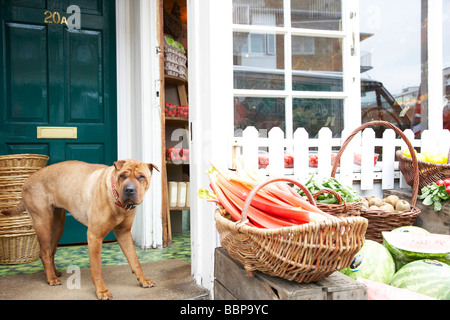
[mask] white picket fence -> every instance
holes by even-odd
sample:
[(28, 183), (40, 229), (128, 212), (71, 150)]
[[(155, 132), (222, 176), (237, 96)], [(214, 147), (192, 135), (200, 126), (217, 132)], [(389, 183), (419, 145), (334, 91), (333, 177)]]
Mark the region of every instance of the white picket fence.
[[(283, 131), (279, 128), (273, 128), (266, 137), (259, 137), (259, 131), (254, 127), (247, 127), (243, 132), (241, 137), (236, 137), (233, 142), (233, 166), (243, 166), (258, 167), (258, 158), (263, 155), (268, 156), (269, 164), (267, 168), (269, 176), (288, 176), (304, 183), (313, 174), (323, 177), (330, 177), (332, 167), (332, 154), (338, 152), (341, 146), (354, 129), (343, 130), (340, 138), (333, 138), (331, 130), (325, 127), (320, 130), (317, 138), (309, 138), (308, 132), (303, 128), (296, 129), (292, 139), (285, 139)], [(355, 136), (345, 150), (341, 158), (339, 167), (336, 174), (336, 178), (346, 185), (351, 186), (358, 184), (361, 190), (371, 190), (375, 188), (388, 189), (394, 189), (397, 181), (397, 187), (404, 188), (409, 187), (405, 182), (398, 168), (398, 161), (395, 155), (396, 149), (404, 150), (408, 148), (402, 138), (396, 138), (395, 132), (391, 129), (384, 130), (382, 138), (375, 138), (375, 131), (369, 127)], [(415, 138), (412, 130), (403, 131), (415, 149), (419, 152), (436, 152), (440, 150), (448, 152), (450, 144), (450, 132), (446, 130), (437, 132), (424, 131), (420, 140)], [(294, 168), (285, 168), (284, 158), (286, 154), (292, 155), (294, 159)], [(309, 167), (309, 154), (318, 154), (318, 167)], [(381, 160), (374, 165), (375, 147), (381, 147)], [(354, 158), (355, 154), (361, 154), (361, 165), (355, 164)]]

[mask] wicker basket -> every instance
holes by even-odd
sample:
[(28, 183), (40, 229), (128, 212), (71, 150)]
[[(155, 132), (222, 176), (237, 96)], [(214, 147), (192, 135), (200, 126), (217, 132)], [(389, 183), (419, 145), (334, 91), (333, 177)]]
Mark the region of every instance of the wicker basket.
[(413, 147), (408, 139), (399, 128), (389, 122), (383, 121), (371, 121), (360, 126), (352, 132), (346, 140), (337, 154), (333, 164), (331, 175), (334, 177), (337, 170), (337, 166), (341, 156), (347, 146), (355, 135), (359, 132), (371, 126), (378, 126), (382, 125), (392, 129), (398, 134), (400, 135), (407, 145), (412, 155), (413, 166), (412, 170), (415, 177), (412, 190), (412, 198), (410, 203), (411, 207), (411, 211), (391, 211), (373, 210), (361, 209), (361, 216), (368, 219), (369, 223), (366, 235), (366, 239), (382, 242), (382, 231), (390, 231), (398, 227), (413, 225), (417, 217), (421, 211), (416, 205), (419, 183), (418, 175), (419, 177), (418, 162)]
[(17, 168), (34, 168), (38, 169), (43, 167), (48, 163), (49, 157), (45, 155), (29, 154), (19, 154), (17, 155), (4, 155), (0, 156), (0, 169), (5, 169), (9, 168), (13, 170)]
[[(440, 179), (445, 179), (450, 177), (450, 160), (448, 157), (448, 164), (437, 164), (425, 161), (418, 160), (419, 178), (419, 190), (428, 185), (432, 184)], [(413, 166), (414, 166), (412, 158), (410, 158), (404, 155), (400, 149), (396, 153), (397, 157), (399, 160), (399, 168), (403, 175), (407, 184), (413, 186), (415, 179), (414, 171)], [(449, 154), (450, 157), (450, 151)]]
[[(339, 217), (343, 217), (360, 216), (361, 212), (362, 204), (363, 200), (355, 202), (348, 203), (342, 198), (340, 194), (335, 191), (331, 189), (322, 189), (314, 194), (314, 198), (316, 202), (317, 207), (323, 211), (334, 215)], [(326, 204), (318, 202), (317, 201), (318, 196), (322, 195), (323, 194), (332, 193), (338, 200), (338, 204)]]
[[(0, 264), (20, 264), (32, 262), (39, 258), (39, 245), (37, 237), (30, 218), (26, 213), (16, 216), (9, 217), (0, 215)], [(6, 155), (0, 156), (0, 210), (10, 208), (15, 206), (21, 201), (22, 195), (21, 188), (31, 174), (45, 166), (50, 157), (45, 155), (23, 154), (16, 155)]]
[(226, 249), (232, 258), (243, 264), (246, 271), (250, 275), (257, 271), (300, 283), (307, 283), (317, 281), (326, 277), (334, 272), (350, 265), (354, 256), (364, 244), (364, 237), (368, 224), (367, 219), (356, 217), (338, 218), (295, 226), (272, 229), (262, 229), (246, 225), (248, 208), (258, 190), (270, 183), (278, 181), (285, 181), (298, 186), (304, 191), (311, 203), (316, 204), (308, 189), (296, 181), (283, 178), (269, 180), (255, 187), (247, 198), (243, 208), (242, 220), (237, 222), (230, 221), (222, 215), (226, 213), (217, 209), (215, 213), (216, 227), (219, 233), (221, 245)]
[(34, 230), (30, 219), (28, 215), (24, 214), (19, 216), (8, 217), (0, 216), (0, 265), (21, 264), (27, 263), (35, 261), (39, 258), (39, 245), (35, 230)]

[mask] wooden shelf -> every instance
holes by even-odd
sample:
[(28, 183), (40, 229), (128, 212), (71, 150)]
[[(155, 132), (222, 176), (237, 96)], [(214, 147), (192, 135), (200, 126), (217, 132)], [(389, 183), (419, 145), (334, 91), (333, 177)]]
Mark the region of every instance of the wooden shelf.
[(167, 160), (166, 159), (166, 164), (171, 165), (189, 165), (189, 162), (186, 162), (182, 161), (182, 163), (175, 163), (171, 161)]
[(174, 76), (169, 75), (165, 74), (165, 76), (164, 76), (166, 84), (170, 84), (185, 85), (187, 86), (187, 80)]
[(190, 210), (190, 207), (170, 207), (168, 208), (172, 211), (179, 211), (186, 210)]
[(188, 121), (188, 119), (187, 118), (177, 117), (165, 117), (165, 121), (167, 122), (168, 121), (174, 122), (187, 123)]
[[(163, 242), (170, 246), (172, 242), (171, 212), (178, 211), (190, 210), (190, 207), (170, 207), (168, 193), (168, 181), (184, 181), (190, 178), (183, 175), (188, 175), (189, 167), (189, 162), (174, 163), (167, 160), (164, 156), (165, 178), (165, 182), (164, 191), (167, 195), (165, 208), (166, 212), (167, 230), (167, 235)], [(188, 98), (187, 81), (178, 77), (166, 75), (164, 75), (164, 86), (162, 92), (164, 99), (164, 104), (167, 102), (179, 106), (188, 106)], [(165, 134), (163, 141), (164, 148), (168, 148), (174, 144), (167, 140), (170, 137), (173, 130), (180, 128), (187, 130), (186, 139), (189, 139), (189, 119), (181, 117), (168, 117), (164, 116), (162, 123)]]

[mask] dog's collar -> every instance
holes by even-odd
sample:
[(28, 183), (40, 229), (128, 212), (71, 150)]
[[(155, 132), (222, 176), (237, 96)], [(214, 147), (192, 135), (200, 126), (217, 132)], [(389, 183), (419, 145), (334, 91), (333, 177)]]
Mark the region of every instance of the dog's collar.
[(114, 175), (112, 175), (111, 178), (111, 182), (113, 194), (115, 201), (115, 205), (119, 206), (119, 207), (123, 208), (127, 211), (131, 210), (136, 208), (136, 205), (131, 204), (127, 205), (124, 204), (120, 201), (118, 193), (116, 189)]

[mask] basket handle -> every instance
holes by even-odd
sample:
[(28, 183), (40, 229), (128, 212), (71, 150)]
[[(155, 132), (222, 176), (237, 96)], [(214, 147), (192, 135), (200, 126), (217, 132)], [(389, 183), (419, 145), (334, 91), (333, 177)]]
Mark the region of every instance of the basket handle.
[(308, 189), (303, 185), (297, 181), (292, 179), (281, 177), (279, 178), (273, 178), (265, 181), (261, 183), (254, 187), (247, 197), (244, 204), (241, 217), (241, 223), (247, 223), (247, 212), (254, 197), (260, 189), (269, 184), (275, 182), (282, 181), (294, 184), (295, 185), (301, 189), (306, 195), (309, 201), (312, 205), (316, 206), (316, 203), (313, 197)]
[(360, 126), (353, 131), (346, 140), (341, 147), (334, 160), (331, 175), (334, 178), (337, 170), (337, 165), (339, 162), (340, 158), (344, 151), (347, 146), (356, 134), (361, 131), (371, 126), (382, 125), (394, 130), (405, 142), (410, 152), (414, 168), (414, 181), (412, 191), (412, 199), (411, 204), (415, 206), (417, 198), (419, 185), (419, 170), (418, 163), (415, 151), (411, 143), (404, 133), (397, 127), (389, 122), (385, 121), (379, 121), (375, 120), (366, 123)]
[(338, 204), (343, 204), (345, 208), (344, 211), (347, 212), (348, 210), (348, 206), (346, 202), (339, 193), (331, 189), (329, 189), (325, 188), (318, 191), (313, 195), (314, 198), (317, 202), (317, 199), (319, 195), (329, 193), (334, 195), (338, 200)]

